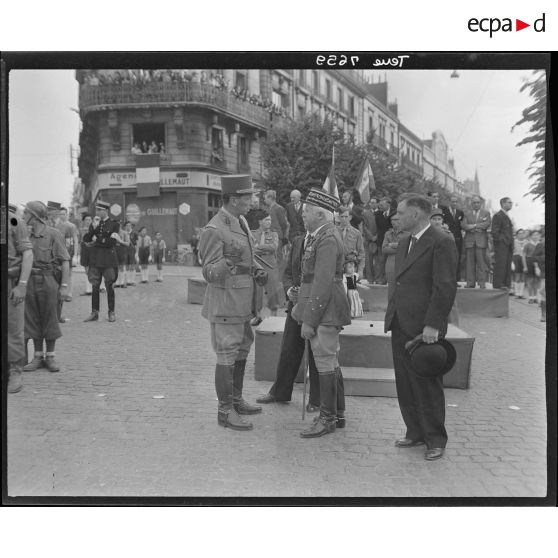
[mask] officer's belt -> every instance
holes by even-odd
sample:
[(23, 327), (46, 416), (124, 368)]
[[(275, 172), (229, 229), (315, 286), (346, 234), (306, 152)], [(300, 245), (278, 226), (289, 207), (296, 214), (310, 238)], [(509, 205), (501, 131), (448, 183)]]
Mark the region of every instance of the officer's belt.
[[(312, 283), (314, 279), (315, 274), (303, 274), (302, 279), (302, 283)], [(343, 278), (344, 277), (340, 276), (339, 277), (335, 276), (333, 280), (334, 282), (338, 283), (342, 283)]]

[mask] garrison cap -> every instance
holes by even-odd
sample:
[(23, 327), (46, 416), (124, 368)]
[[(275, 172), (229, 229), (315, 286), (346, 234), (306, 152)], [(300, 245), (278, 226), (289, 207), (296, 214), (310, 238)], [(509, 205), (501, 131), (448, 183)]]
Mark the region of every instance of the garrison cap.
[(439, 216), (443, 217), (443, 213), (442, 209), (438, 208), (433, 208), (431, 212), (430, 217)]
[(238, 195), (253, 194), (259, 190), (253, 187), (252, 178), (250, 175), (226, 175), (221, 177), (221, 186), (222, 194), (231, 195)]
[(305, 203), (313, 205), (332, 212), (336, 211), (339, 205), (339, 199), (322, 190), (316, 188), (312, 188), (309, 192), (305, 201)]

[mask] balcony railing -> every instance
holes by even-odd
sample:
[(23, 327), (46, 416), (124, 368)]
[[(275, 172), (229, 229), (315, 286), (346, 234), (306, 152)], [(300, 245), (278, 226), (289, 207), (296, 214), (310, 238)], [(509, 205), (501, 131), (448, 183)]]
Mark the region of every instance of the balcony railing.
[(231, 92), (205, 84), (182, 82), (174, 83), (152, 82), (140, 85), (130, 84), (81, 85), (80, 90), (80, 109), (87, 111), (129, 107), (145, 107), (154, 105), (201, 104), (240, 118), (261, 128), (269, 128), (270, 114), (268, 109), (248, 101), (235, 97)]
[(401, 163), (402, 165), (410, 170), (415, 172), (421, 175), (423, 171), (422, 166), (414, 162), (409, 158), (405, 156), (401, 156)]

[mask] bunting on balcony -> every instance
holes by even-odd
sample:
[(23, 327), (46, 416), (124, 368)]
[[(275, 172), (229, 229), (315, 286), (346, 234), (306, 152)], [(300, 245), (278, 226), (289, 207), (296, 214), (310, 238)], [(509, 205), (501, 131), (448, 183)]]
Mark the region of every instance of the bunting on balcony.
[(136, 173), (137, 197), (157, 197), (160, 193), (160, 154), (157, 153), (153, 154), (146, 154), (136, 155)]
[(375, 183), (368, 155), (367, 155), (360, 167), (354, 187), (359, 193), (363, 204), (366, 205), (370, 199), (370, 190), (375, 190)]
[(331, 195), (339, 199), (339, 195), (335, 177), (334, 160), (334, 149), (333, 147), (332, 160), (332, 164), (330, 170), (322, 188), (326, 192)]

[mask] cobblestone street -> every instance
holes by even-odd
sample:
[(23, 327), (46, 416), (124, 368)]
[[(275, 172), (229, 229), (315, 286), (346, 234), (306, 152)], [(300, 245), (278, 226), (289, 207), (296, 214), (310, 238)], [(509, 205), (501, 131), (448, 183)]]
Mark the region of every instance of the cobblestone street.
[[(199, 268), (165, 267), (165, 281), (116, 290), (117, 323), (107, 323), (106, 295), (101, 295), (100, 322), (82, 323), (90, 310), (90, 297), (78, 296), (84, 289), (84, 273), (74, 273), (73, 302), (64, 305), (63, 337), (57, 342), (57, 358), (63, 370), (55, 375), (44, 369), (24, 374), (24, 389), (8, 398), (8, 495), (13, 496), (144, 496), (423, 497), (542, 497), (546, 495), (546, 425), (544, 361), (545, 330), (536, 307), (510, 299), (510, 319), (460, 317), (460, 327), (475, 337), (470, 390), (446, 389), (448, 443), (446, 458), (436, 462), (425, 462), (422, 449), (398, 450), (392, 442), (405, 433), (396, 398), (347, 397), (347, 429), (316, 439), (302, 440), (298, 433), (311, 419), (301, 420), (302, 385), (296, 384), (291, 404), (264, 406), (263, 414), (252, 417), (253, 432), (238, 432), (218, 427), (213, 373), (215, 360), (210, 345), (208, 323), (200, 316), (201, 306), (186, 304), (186, 276), (200, 276)], [(254, 381), (252, 348), (247, 369), (245, 396), (251, 402), (269, 389), (271, 383)], [(373, 314), (373, 319), (383, 319), (383, 314)]]

